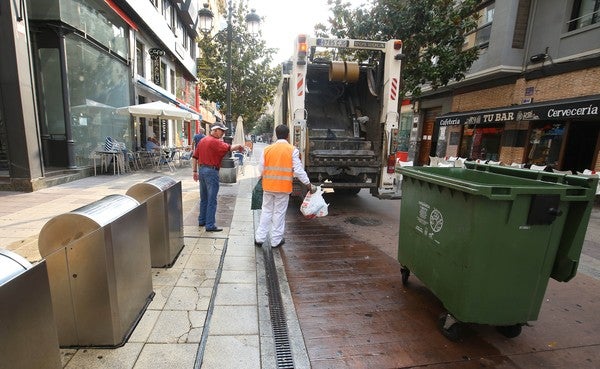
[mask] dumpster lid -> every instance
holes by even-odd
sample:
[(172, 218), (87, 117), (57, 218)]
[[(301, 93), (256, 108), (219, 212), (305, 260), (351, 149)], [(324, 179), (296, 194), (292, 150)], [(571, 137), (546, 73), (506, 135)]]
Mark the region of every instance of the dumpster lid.
[(147, 180), (144, 182), (136, 184), (131, 187), (127, 190), (126, 195), (130, 196), (136, 199), (137, 201), (142, 202), (146, 200), (156, 194), (164, 191), (173, 186), (177, 183), (172, 177), (166, 176), (159, 176)]
[(17, 254), (13, 252), (4, 249), (0, 249), (0, 286), (32, 267), (32, 264), (24, 258)]
[(554, 173), (543, 173), (526, 169), (476, 164), (478, 165), (469, 165), (465, 168), (451, 167), (403, 167), (399, 170), (404, 176), (443, 186), (474, 195), (484, 196), (491, 199), (504, 200), (513, 199), (518, 195), (530, 195), (535, 194), (558, 195), (563, 199), (568, 199), (578, 201), (588, 201), (594, 197), (598, 179), (572, 175), (566, 175)]
[(90, 233), (105, 226), (141, 204), (132, 197), (125, 195), (115, 194), (109, 195), (101, 199), (67, 213), (56, 216), (46, 223), (42, 228), (39, 235), (38, 248), (42, 257), (46, 256), (53, 252)]

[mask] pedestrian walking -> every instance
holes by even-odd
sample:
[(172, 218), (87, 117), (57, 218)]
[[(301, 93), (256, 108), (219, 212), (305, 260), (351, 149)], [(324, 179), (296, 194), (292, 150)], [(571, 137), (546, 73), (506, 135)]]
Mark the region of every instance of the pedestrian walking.
[(200, 141), (200, 140), (206, 136), (205, 133), (205, 129), (203, 128), (199, 128), (199, 132), (193, 136), (193, 150), (195, 150), (195, 149)]
[(231, 145), (221, 140), (227, 129), (222, 123), (218, 122), (211, 127), (210, 134), (204, 137), (197, 145), (192, 156), (193, 180), (199, 182), (200, 200), (198, 222), (200, 227), (204, 226), (207, 232), (217, 232), (222, 231), (222, 228), (217, 227), (215, 223), (217, 204), (217, 197), (219, 189), (219, 171), (221, 163), (226, 154), (231, 151), (238, 151), (243, 150), (243, 146), (239, 144)]
[(260, 160), (259, 168), (262, 178), (263, 197), (260, 222), (255, 235), (255, 245), (261, 247), (270, 233), (270, 243), (272, 247), (278, 247), (284, 245), (285, 216), (289, 201), (289, 196), (292, 191), (292, 184), (294, 175), (313, 193), (317, 188), (312, 185), (301, 163), (298, 149), (288, 142), (289, 134), (289, 128), (284, 125), (278, 125), (275, 130), (277, 141), (266, 147)]

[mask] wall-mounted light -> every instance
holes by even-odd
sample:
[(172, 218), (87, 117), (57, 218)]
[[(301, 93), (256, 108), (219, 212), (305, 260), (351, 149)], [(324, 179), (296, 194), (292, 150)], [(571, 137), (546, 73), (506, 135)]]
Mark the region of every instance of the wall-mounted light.
[(533, 55), (530, 58), (530, 62), (533, 63), (538, 63), (543, 62), (548, 58), (548, 54), (544, 53), (541, 53)]
[(531, 63), (542, 63), (548, 59), (552, 62), (552, 59), (550, 55), (549, 54), (549, 47), (546, 47), (544, 52), (533, 55), (529, 59)]

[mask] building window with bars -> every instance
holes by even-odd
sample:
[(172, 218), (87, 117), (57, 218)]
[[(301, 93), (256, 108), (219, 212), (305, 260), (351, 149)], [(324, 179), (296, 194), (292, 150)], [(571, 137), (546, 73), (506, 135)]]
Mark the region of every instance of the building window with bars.
[(570, 19), (568, 23), (568, 30), (571, 31), (595, 24), (600, 21), (600, 0), (574, 0), (573, 6)]
[(469, 49), (475, 47), (484, 48), (488, 47), (490, 38), (492, 25), (494, 16), (495, 7), (495, 3), (493, 2), (482, 8), (477, 12), (478, 18), (478, 25), (476, 30), (466, 36), (464, 45), (463, 46), (463, 50)]

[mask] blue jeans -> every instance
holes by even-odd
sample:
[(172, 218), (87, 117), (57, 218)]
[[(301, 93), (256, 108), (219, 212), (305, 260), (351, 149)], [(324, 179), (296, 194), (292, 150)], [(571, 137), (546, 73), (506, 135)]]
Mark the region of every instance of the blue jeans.
[(216, 229), (215, 220), (217, 205), (217, 197), (219, 189), (219, 170), (201, 166), (199, 169), (200, 205), (198, 220), (199, 224), (204, 224), (206, 229)]
[(234, 153), (234, 156), (239, 159), (240, 163), (240, 165), (244, 165), (243, 164), (244, 155), (240, 153)]

